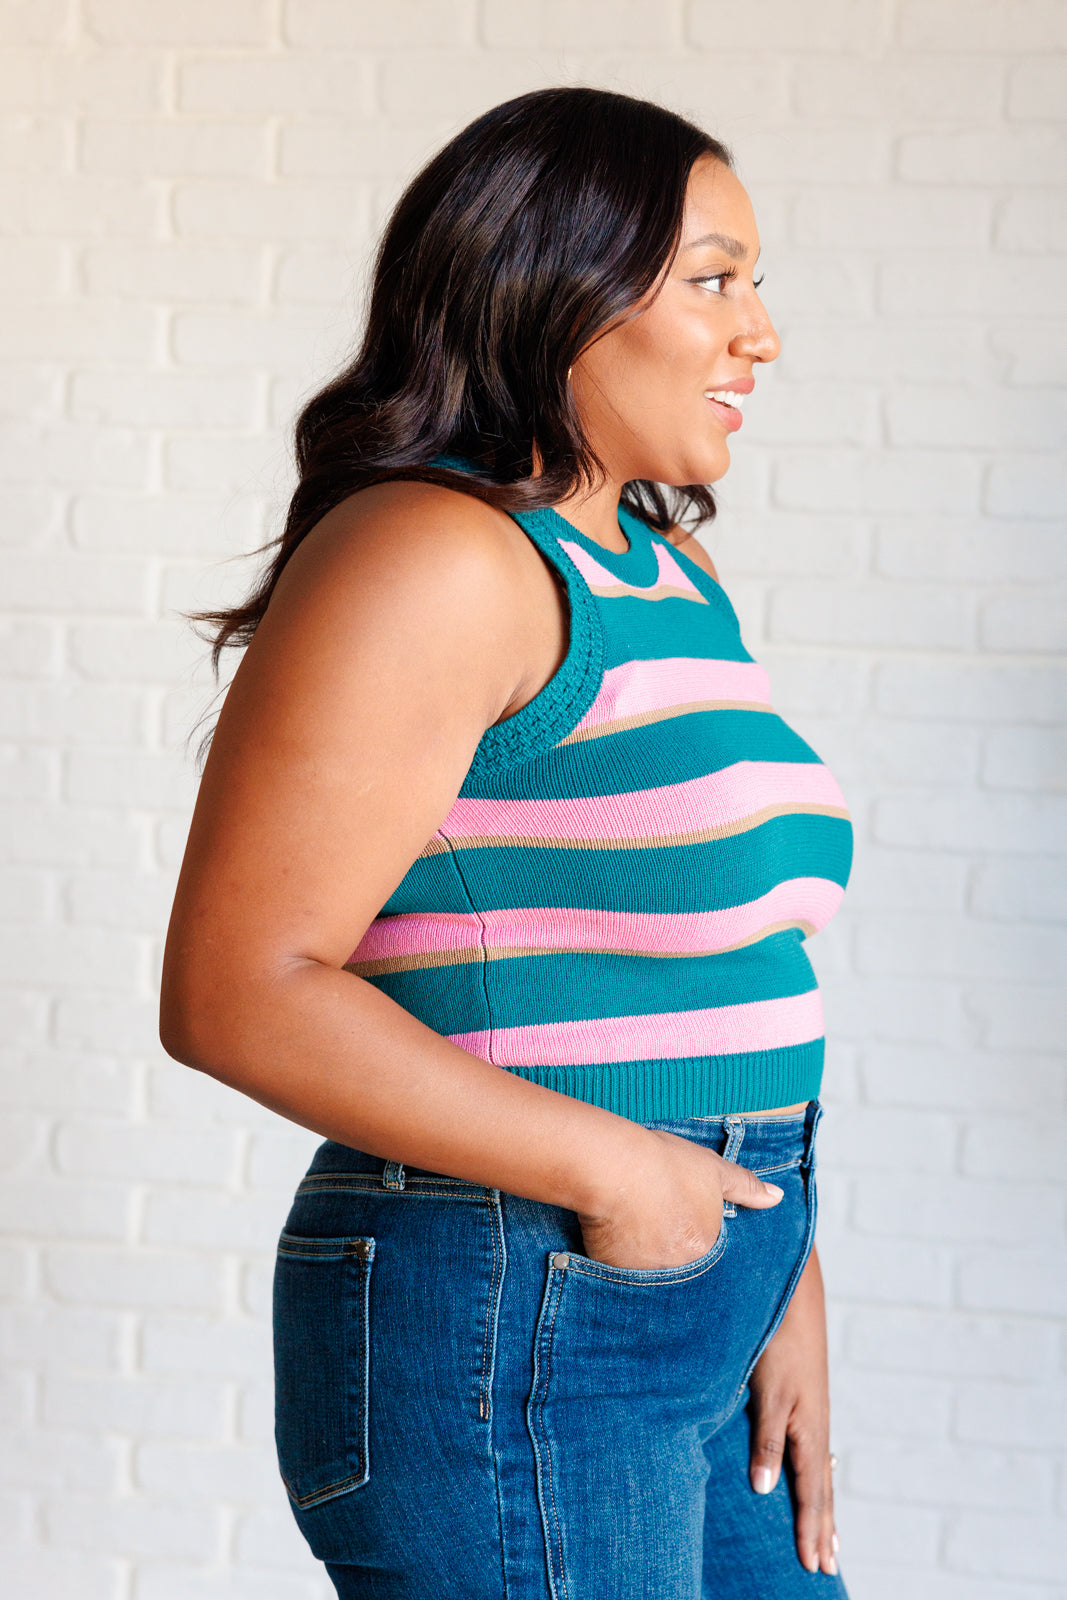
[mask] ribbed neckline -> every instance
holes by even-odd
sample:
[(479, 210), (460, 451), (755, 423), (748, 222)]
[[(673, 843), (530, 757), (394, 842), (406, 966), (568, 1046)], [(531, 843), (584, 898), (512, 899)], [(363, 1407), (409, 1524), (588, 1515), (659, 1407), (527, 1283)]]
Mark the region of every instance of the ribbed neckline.
[[(620, 503), (617, 514), (619, 530), (627, 540), (628, 548), (624, 551), (613, 550), (587, 535), (555, 508), (542, 508), (537, 514), (543, 521), (543, 526), (557, 537), (575, 541), (615, 576), (641, 587), (655, 580), (658, 574), (658, 564), (652, 542), (651, 529)], [(460, 455), (445, 454), (434, 458), (432, 464), (450, 467), (462, 471), (474, 471), (474, 464)]]
[(651, 530), (639, 519), (620, 504), (618, 511), (619, 528), (628, 540), (628, 549), (622, 552), (609, 549), (585, 534), (559, 512), (549, 507), (547, 515), (552, 519), (557, 536), (575, 541), (607, 570), (624, 581), (642, 587), (656, 580), (658, 565), (652, 541)]

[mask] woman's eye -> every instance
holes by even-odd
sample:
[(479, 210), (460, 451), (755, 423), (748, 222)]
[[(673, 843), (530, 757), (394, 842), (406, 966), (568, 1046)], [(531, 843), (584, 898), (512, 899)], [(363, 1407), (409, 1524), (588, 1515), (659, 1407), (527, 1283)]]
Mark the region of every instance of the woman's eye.
[(716, 293), (723, 293), (722, 286), (735, 274), (729, 273), (723, 273), (700, 278), (695, 281), (702, 285), (709, 288), (709, 292)]

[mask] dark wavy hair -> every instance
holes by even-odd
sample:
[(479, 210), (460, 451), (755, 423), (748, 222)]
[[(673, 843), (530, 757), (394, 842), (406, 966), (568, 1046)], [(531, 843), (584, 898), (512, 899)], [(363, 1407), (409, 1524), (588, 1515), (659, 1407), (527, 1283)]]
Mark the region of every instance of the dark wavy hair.
[[(392, 214), (378, 248), (363, 343), (353, 361), (304, 407), (295, 425), (295, 451), (299, 477), (282, 534), (263, 549), (276, 552), (247, 601), (229, 609), (196, 614), (196, 622), (209, 624), (214, 668), (226, 647), (250, 641), (289, 557), (319, 519), (355, 491), (385, 480), (417, 480), (459, 489), (505, 511), (550, 507), (598, 481), (604, 469), (582, 431), (566, 377), (582, 348), (633, 313), (677, 253), (689, 172), (703, 155), (733, 166), (728, 148), (680, 116), (652, 102), (589, 87), (556, 87), (525, 94), (484, 112), (446, 144), (407, 186)], [(662, 532), (687, 515), (699, 523), (715, 515), (715, 499), (706, 484), (665, 490), (649, 480), (633, 480), (622, 489), (622, 504)], [(443, 454), (464, 458), (471, 471), (430, 464)], [(534, 476), (535, 440), (542, 470)]]

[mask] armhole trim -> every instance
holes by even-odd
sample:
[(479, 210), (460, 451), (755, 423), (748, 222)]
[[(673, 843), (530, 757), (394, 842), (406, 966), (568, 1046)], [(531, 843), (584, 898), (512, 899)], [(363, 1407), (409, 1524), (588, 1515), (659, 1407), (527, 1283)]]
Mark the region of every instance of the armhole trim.
[(461, 794), (470, 780), (486, 777), (538, 757), (572, 732), (590, 708), (601, 686), (604, 669), (604, 646), (601, 622), (595, 598), (552, 530), (551, 512), (509, 512), (564, 580), (568, 605), (568, 648), (555, 674), (529, 702), (505, 720), (486, 728), (476, 748)]

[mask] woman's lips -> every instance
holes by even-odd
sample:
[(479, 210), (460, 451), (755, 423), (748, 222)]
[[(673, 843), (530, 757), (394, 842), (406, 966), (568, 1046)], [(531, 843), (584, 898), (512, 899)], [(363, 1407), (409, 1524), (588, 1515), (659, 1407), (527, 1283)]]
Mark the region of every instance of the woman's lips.
[(743, 419), (741, 410), (732, 405), (723, 403), (706, 396), (707, 403), (716, 417), (728, 431), (737, 431), (741, 427)]

